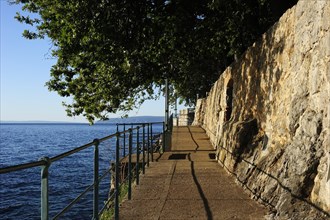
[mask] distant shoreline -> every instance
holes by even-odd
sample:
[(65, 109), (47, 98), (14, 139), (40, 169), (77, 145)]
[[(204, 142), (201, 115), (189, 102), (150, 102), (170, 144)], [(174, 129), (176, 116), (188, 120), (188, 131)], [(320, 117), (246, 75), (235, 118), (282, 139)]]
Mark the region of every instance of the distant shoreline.
[[(164, 121), (164, 117), (162, 116), (133, 116), (135, 117), (121, 118), (112, 118), (106, 121), (97, 121), (93, 124), (96, 125), (115, 125), (118, 123), (145, 123), (160, 122)], [(75, 122), (55, 121), (0, 121), (0, 125), (89, 125), (89, 123), (87, 122)]]
[(28, 122), (12, 121), (2, 121), (1, 120), (0, 125), (89, 125), (89, 123), (77, 122)]

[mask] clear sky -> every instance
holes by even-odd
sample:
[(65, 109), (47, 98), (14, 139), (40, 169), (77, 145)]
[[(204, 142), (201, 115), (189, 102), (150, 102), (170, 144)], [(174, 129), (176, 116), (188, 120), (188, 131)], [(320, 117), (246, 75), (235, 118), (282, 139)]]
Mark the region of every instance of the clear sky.
[[(50, 53), (51, 43), (49, 39), (41, 40), (28, 40), (22, 37), (22, 31), (30, 27), (20, 23), (14, 19), (16, 12), (21, 10), (20, 6), (14, 5), (10, 5), (4, 0), (0, 0), (1, 6), (0, 30), (1, 34), (1, 42), (0, 46), (1, 50), (1, 84), (0, 97), (1, 101), (0, 118), (1, 121), (56, 121), (87, 122), (83, 117), (70, 118), (66, 116), (65, 110), (61, 103), (66, 100), (58, 95), (54, 92), (49, 92), (45, 84), (50, 78), (49, 70), (56, 60), (50, 57)], [(164, 115), (164, 97), (156, 101), (147, 101), (139, 110), (135, 110), (130, 113), (130, 116), (144, 116), (148, 115), (157, 116)], [(119, 115), (110, 114), (111, 118), (119, 117)], [(185, 106), (179, 106), (180, 110)]]

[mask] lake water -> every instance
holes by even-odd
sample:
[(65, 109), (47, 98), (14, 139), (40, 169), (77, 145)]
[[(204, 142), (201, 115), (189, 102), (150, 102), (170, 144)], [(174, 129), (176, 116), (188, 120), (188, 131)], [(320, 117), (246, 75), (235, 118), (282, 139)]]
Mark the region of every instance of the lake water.
[[(101, 138), (116, 132), (116, 125), (106, 124), (102, 124), (90, 126), (87, 124), (0, 124), (0, 168), (13, 165), (35, 161), (44, 156), (52, 157), (93, 141), (96, 138)], [(93, 182), (93, 152), (94, 148), (92, 147), (72, 155), (59, 161), (53, 162), (49, 169), (49, 185), (50, 217), (52, 217), (61, 210), (78, 195), (89, 185)], [(29, 169), (5, 174), (0, 174), (0, 219), (40, 219), (40, 176), (41, 168), (37, 167)], [(64, 219), (92, 219), (92, 192), (90, 192), (77, 204), (72, 207), (64, 217)], [(99, 148), (100, 154), (100, 175), (109, 167), (110, 162), (114, 160), (115, 151), (114, 144), (116, 139), (111, 139), (102, 143)], [(100, 209), (108, 195), (110, 182), (110, 177), (107, 177), (100, 185)], [(153, 127), (154, 132), (160, 132), (163, 128), (160, 126)]]

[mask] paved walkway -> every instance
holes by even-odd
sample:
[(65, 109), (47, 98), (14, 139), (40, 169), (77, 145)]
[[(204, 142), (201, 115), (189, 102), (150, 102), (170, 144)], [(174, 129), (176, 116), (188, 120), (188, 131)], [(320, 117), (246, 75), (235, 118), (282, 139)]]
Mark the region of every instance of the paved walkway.
[(164, 153), (157, 161), (150, 164), (146, 171), (145, 175), (141, 175), (140, 184), (133, 189), (132, 196), (132, 200), (123, 202), (120, 209), (120, 219), (229, 219), (240, 219), (244, 220), (249, 219), (253, 220), (262, 219), (267, 214), (267, 210), (249, 197), (240, 187), (236, 185), (233, 178), (227, 174), (219, 164), (214, 160), (214, 151), (203, 129), (196, 127), (174, 127), (171, 151)]

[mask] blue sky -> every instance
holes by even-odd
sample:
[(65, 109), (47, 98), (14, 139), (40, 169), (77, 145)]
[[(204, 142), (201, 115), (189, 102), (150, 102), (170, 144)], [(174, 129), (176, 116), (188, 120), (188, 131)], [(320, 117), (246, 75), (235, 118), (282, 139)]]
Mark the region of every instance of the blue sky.
[[(50, 79), (49, 71), (52, 65), (57, 61), (50, 57), (50, 53), (51, 43), (49, 39), (41, 40), (28, 40), (22, 37), (22, 31), (30, 27), (20, 23), (14, 19), (16, 12), (20, 10), (20, 6), (14, 5), (9, 5), (5, 0), (0, 0), (1, 6), (0, 30), (1, 36), (1, 84), (0, 97), (1, 101), (0, 118), (1, 121), (33, 121), (37, 120), (48, 121), (58, 121), (85, 122), (86, 120), (82, 117), (71, 118), (66, 116), (65, 110), (61, 103), (67, 100), (61, 97), (54, 92), (49, 92), (44, 83)], [(140, 116), (151, 115), (158, 116), (164, 114), (164, 99), (162, 98), (156, 101), (147, 101), (139, 110), (135, 110), (130, 113), (130, 116)], [(110, 118), (119, 117), (119, 115), (110, 114)], [(185, 107), (179, 106), (179, 110)]]

